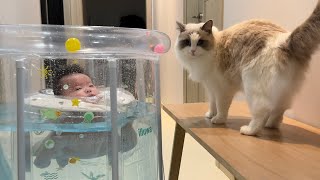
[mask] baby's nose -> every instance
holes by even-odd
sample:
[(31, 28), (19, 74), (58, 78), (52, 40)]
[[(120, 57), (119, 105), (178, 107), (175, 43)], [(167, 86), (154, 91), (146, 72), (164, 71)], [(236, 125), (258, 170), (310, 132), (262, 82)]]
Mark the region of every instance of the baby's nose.
[(92, 91), (89, 87), (87, 90), (86, 88), (86, 93), (91, 93)]

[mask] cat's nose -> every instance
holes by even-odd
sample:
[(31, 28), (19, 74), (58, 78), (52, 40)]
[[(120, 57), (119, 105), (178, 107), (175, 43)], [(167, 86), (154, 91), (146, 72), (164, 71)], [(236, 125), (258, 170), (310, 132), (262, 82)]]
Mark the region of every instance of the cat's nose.
[(191, 50), (192, 55), (195, 55), (196, 50)]

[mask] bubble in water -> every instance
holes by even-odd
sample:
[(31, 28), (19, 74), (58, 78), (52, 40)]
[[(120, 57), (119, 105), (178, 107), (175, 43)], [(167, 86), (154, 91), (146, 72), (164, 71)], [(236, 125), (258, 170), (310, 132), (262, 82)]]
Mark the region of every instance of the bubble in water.
[(63, 87), (64, 90), (67, 90), (69, 87), (66, 83)]

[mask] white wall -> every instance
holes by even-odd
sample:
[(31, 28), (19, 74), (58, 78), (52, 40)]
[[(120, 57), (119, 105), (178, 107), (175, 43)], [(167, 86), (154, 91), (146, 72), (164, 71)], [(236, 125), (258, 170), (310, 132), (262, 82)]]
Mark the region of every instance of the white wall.
[(160, 70), (161, 78), (161, 95), (162, 103), (183, 103), (183, 70), (181, 65), (177, 61), (175, 57), (174, 50), (174, 46), (175, 40), (179, 32), (176, 29), (176, 20), (182, 22), (183, 18), (183, 0), (154, 0), (154, 25), (155, 29), (161, 31), (165, 33), (170, 36), (171, 42), (171, 48), (168, 53), (161, 57), (160, 65), (161, 71)]
[[(0, 24), (40, 24), (41, 22), (40, 0), (0, 0)], [(0, 79), (1, 83), (10, 85), (13, 82), (10, 82), (12, 78), (12, 71), (14, 70), (7, 68), (9, 67), (14, 68), (14, 66), (9, 66), (8, 63), (0, 64)], [(8, 88), (8, 86), (0, 86), (0, 91), (2, 98), (0, 95), (0, 101), (10, 101), (14, 95), (12, 89)], [(32, 85), (33, 88), (39, 90), (40, 88), (40, 73), (33, 76), (33, 80)], [(0, 43), (6, 43), (0, 41)]]
[[(255, 18), (263, 18), (271, 20), (281, 25), (289, 30), (292, 30), (304, 21), (311, 13), (317, 2), (317, 0), (309, 0), (307, 1), (299, 0), (243, 0), (239, 1), (231, 0), (225, 0), (224, 17), (224, 26), (225, 28), (244, 20)], [(318, 79), (320, 76), (320, 50), (314, 56), (311, 62), (309, 71), (306, 80), (302, 89), (295, 99), (292, 108), (288, 113), (289, 116), (315, 126), (320, 127), (320, 111), (318, 110), (320, 106), (320, 87)]]
[(41, 21), (40, 0), (0, 0), (0, 24), (37, 24), (41, 23)]
[(276, 0), (242, 0), (238, 1), (232, 0), (224, 0), (224, 28), (228, 27), (238, 22), (245, 20), (256, 18), (262, 18), (271, 20), (286, 28), (290, 30), (297, 26), (305, 20), (312, 11), (317, 1), (318, 0), (310, 0), (306, 1), (300, 0), (280, 0), (282, 1)]

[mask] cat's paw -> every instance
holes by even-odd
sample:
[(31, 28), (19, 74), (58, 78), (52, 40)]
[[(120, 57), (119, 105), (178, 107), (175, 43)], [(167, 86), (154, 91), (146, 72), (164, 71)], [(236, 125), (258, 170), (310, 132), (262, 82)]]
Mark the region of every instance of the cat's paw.
[(226, 122), (226, 118), (219, 116), (215, 116), (211, 118), (211, 123), (216, 124), (224, 124)]
[(246, 135), (252, 136), (256, 135), (258, 131), (257, 130), (252, 128), (252, 127), (245, 125), (246, 126), (242, 126), (240, 130), (240, 133)]
[(212, 119), (210, 118), (214, 117), (215, 113), (210, 111), (209, 111), (205, 113), (205, 118), (208, 119)]

